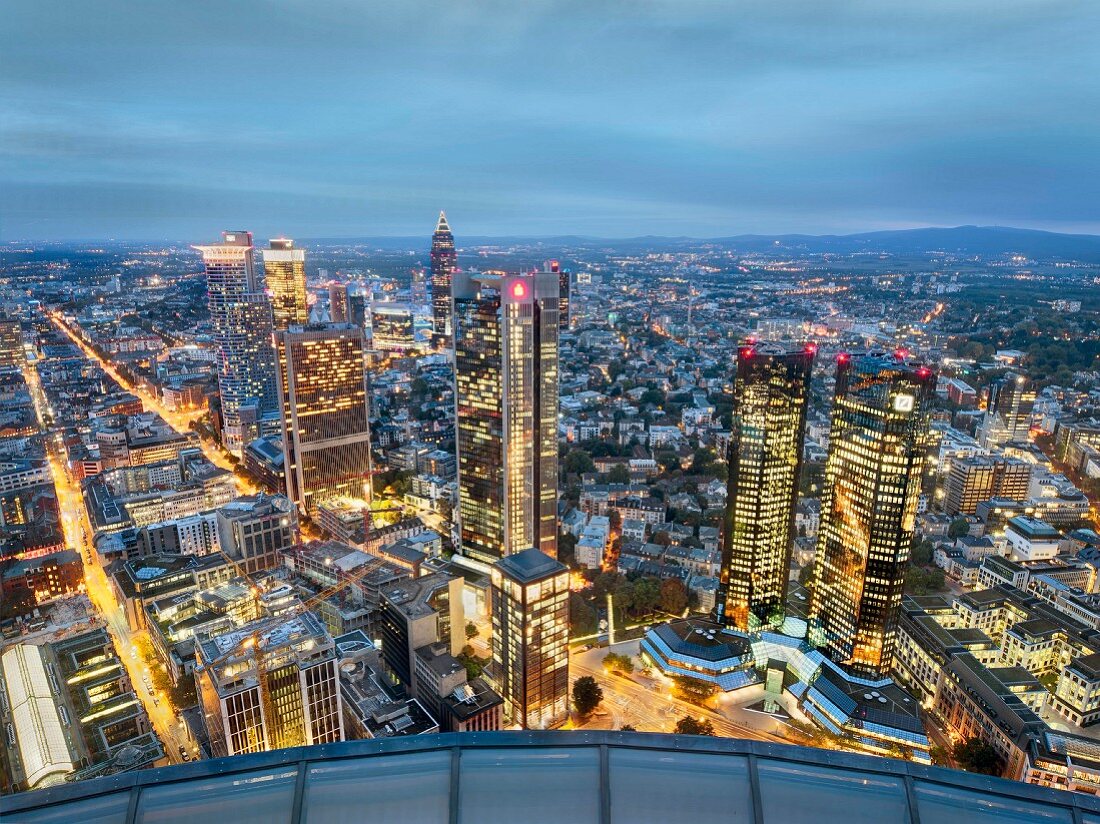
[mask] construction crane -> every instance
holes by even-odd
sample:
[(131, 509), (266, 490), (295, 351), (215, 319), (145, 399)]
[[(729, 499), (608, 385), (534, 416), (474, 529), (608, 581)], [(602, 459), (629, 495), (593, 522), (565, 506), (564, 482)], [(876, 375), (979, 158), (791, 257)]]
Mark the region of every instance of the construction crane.
[[(245, 635), (227, 650), (205, 664), (205, 668), (216, 668), (236, 658), (251, 659), (256, 674), (262, 712), (270, 727), (274, 730), (275, 710), (267, 677), (268, 671), (261, 647), (263, 637), (345, 589), (361, 582), (366, 578), (389, 563), (385, 558), (376, 557), (342, 580), (337, 576), (337, 581), (296, 605), (286, 612), (259, 622)], [(261, 591), (248, 574), (239, 565), (235, 565), (248, 584), (258, 610)], [(303, 744), (299, 731), (295, 731), (293, 739), (281, 743), (288, 747)]]

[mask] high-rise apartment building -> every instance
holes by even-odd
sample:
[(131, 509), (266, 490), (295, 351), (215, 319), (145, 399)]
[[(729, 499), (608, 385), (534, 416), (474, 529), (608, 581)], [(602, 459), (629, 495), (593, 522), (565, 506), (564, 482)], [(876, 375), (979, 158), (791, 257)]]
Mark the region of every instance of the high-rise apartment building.
[(458, 517), (461, 554), (475, 561), (490, 565), (504, 556), (533, 546), (556, 558), (557, 524), (558, 313), (559, 302), (557, 273), (541, 272), (513, 275), (457, 272), (454, 281), (454, 311), (456, 433), (459, 497)]
[(285, 237), (269, 240), (269, 248), (262, 251), (266, 283), (272, 305), (275, 329), (286, 329), (293, 325), (305, 325), (309, 319), (309, 309), (307, 298), (304, 250), (294, 248), (294, 241)]
[(260, 752), (280, 748), (336, 742), (344, 739), (341, 700), (335, 643), (316, 615), (306, 612), (271, 626), (267, 618), (226, 633), (196, 635), (196, 683), (214, 757)]
[(922, 365), (912, 365), (897, 357), (878, 355), (839, 356), (819, 534), (811, 615), (815, 637), (833, 659), (858, 676), (880, 677), (889, 674), (894, 651), (905, 570), (909, 556), (928, 445), (930, 404), (936, 381), (933, 371)]
[(568, 718), (569, 687), (568, 666), (568, 620), (569, 576), (567, 567), (533, 547), (510, 555), (497, 562), (491, 569), (491, 591), (493, 634), (490, 679), (504, 701), (505, 723), (528, 729), (546, 729), (558, 726)]
[(434, 344), (438, 348), (452, 346), (452, 282), (457, 266), (457, 259), (453, 235), (444, 213), (441, 211), (436, 229), (433, 234), (430, 255), (430, 270)]
[(1022, 375), (1010, 372), (989, 387), (989, 394), (985, 417), (979, 432), (979, 442), (986, 448), (996, 447), (1011, 441), (1028, 441), (1029, 432), (1036, 393), (1029, 379)]
[(276, 333), (276, 347), (279, 359), (279, 387), (283, 410), (284, 467), (287, 495), (309, 518), (315, 515), (318, 503), (336, 496), (368, 499), (370, 479), (370, 433), (363, 329), (347, 323), (294, 327)]
[(815, 348), (812, 344), (792, 352), (777, 344), (751, 343), (739, 346), (728, 462), (728, 490), (722, 546), (722, 561), (716, 605), (716, 618), (726, 626), (745, 631), (781, 624), (785, 604), (803, 448), (806, 413)]
[(16, 318), (0, 317), (0, 368), (11, 367), (22, 367), (25, 358), (20, 321)]
[(254, 265), (251, 233), (226, 231), (220, 244), (193, 247), (202, 253), (206, 271), (209, 313), (217, 355), (217, 367), (224, 443), (231, 453), (240, 456), (245, 444), (257, 437), (259, 422), (265, 413), (278, 411), (274, 353), (271, 340), (273, 323), (271, 304), (257, 275)]
[(950, 515), (975, 515), (979, 504), (994, 498), (1022, 501), (1029, 497), (1031, 465), (1020, 459), (995, 456), (974, 456), (952, 457), (944, 487), (943, 510)]

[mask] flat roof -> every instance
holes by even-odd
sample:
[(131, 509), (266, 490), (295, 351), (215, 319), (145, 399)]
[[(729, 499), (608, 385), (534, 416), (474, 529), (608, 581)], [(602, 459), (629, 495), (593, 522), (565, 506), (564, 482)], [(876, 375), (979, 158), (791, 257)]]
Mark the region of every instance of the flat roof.
[(531, 548), (509, 555), (496, 562), (496, 567), (504, 574), (510, 578), (524, 584), (538, 581), (566, 571), (568, 568), (555, 559), (535, 548)]

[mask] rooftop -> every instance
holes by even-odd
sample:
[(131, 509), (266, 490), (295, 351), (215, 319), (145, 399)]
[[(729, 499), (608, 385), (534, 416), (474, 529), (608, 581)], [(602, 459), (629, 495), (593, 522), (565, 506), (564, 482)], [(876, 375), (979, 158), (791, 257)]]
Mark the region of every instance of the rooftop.
[(566, 571), (566, 567), (555, 559), (535, 548), (531, 548), (505, 557), (496, 563), (496, 567), (504, 574), (510, 578), (524, 584), (533, 583)]
[(291, 824), (363, 820), (486, 822), (645, 822), (720, 821), (845, 823), (857, 821), (919, 821), (924, 823), (1012, 821), (1088, 822), (1100, 814), (1100, 798), (898, 760), (739, 739), (600, 731), (445, 734), (356, 741), (225, 758), (118, 775), (3, 798), (4, 819), (27, 821), (191, 822), (203, 815), (236, 822), (280, 822)]

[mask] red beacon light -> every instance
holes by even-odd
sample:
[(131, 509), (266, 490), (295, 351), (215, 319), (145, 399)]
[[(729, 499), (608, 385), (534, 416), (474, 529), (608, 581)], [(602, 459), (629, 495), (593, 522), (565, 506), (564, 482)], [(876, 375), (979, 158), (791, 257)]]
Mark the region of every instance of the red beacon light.
[(838, 364), (847, 364), (850, 360), (851, 356), (847, 353), (839, 353), (837, 356), (837, 360)]
[(902, 361), (906, 360), (910, 355), (909, 351), (903, 348), (899, 348), (895, 350), (894, 355), (895, 359)]
[(512, 284), (511, 291), (513, 298), (521, 299), (525, 297), (527, 293), (526, 285), (521, 281), (517, 281)]
[(818, 352), (818, 345), (813, 342), (809, 342), (805, 344), (804, 350), (807, 354), (814, 355)]
[(926, 366), (922, 366), (917, 369), (917, 374), (919, 378), (923, 379), (927, 379), (931, 374), (931, 370)]

